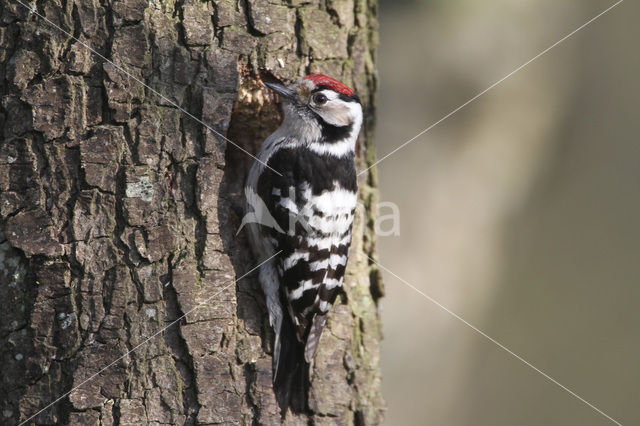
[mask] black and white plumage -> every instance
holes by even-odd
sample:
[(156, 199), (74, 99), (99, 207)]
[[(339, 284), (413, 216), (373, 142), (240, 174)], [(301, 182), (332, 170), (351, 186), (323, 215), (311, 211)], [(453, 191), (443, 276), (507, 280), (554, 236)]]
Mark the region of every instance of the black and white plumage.
[[(305, 410), (309, 366), (313, 360), (330, 310), (342, 286), (351, 238), (351, 230), (357, 202), (357, 184), (355, 166), (355, 147), (362, 121), (362, 110), (359, 99), (352, 89), (333, 79), (322, 75), (310, 75), (288, 87), (267, 83), (283, 100), (284, 119), (281, 127), (265, 140), (249, 173), (246, 186), (247, 210), (256, 216), (259, 223), (250, 223), (248, 229), (249, 241), (258, 260), (267, 259), (280, 251), (279, 255), (260, 267), (259, 280), (265, 295), (271, 325), (276, 335), (274, 347), (274, 390), (284, 414), (288, 406), (295, 411)], [(258, 196), (262, 203), (251, 202)]]

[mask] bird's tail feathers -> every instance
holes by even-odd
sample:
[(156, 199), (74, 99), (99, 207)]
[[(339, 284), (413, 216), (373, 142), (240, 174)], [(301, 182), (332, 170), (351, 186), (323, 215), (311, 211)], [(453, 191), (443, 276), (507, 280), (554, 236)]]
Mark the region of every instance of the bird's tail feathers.
[(296, 337), (292, 321), (289, 315), (283, 315), (282, 325), (280, 331), (277, 335), (274, 347), (274, 369), (273, 373), (274, 381), (274, 391), (283, 417), (285, 416), (288, 408), (294, 413), (300, 413), (306, 411), (307, 407), (307, 393), (309, 386), (309, 364), (305, 361), (304, 352), (304, 346)]

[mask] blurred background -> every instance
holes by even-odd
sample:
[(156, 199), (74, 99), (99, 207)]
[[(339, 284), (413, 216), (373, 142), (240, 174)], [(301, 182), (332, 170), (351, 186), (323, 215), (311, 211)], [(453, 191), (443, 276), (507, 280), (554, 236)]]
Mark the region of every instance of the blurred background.
[[(401, 210), (400, 236), (379, 238), (381, 263), (623, 424), (640, 425), (640, 138), (640, 26), (640, 3), (626, 1), (379, 165), (381, 200), (395, 202)], [(380, 158), (614, 3), (610, 1), (495, 0), (482, 2), (468, 0), (406, 1), (381, 0), (379, 64), (380, 82), (377, 145)], [(608, 425), (612, 422), (415, 292), (390, 274), (385, 274), (386, 296), (383, 300), (384, 343), (382, 359), (388, 425)]]

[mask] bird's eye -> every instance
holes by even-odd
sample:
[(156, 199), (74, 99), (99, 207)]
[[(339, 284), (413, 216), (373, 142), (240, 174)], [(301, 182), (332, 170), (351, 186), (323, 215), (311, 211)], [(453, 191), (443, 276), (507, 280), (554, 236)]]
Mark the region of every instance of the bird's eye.
[(324, 94), (320, 93), (318, 93), (313, 96), (313, 102), (317, 105), (323, 105), (327, 102), (327, 98)]

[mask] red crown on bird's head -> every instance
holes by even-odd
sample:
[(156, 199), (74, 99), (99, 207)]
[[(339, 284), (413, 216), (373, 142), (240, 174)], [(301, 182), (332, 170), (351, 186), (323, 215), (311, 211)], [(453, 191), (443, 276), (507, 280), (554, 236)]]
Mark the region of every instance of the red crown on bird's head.
[(337, 80), (333, 78), (320, 74), (312, 74), (303, 78), (306, 80), (313, 82), (316, 87), (322, 87), (330, 89), (350, 97), (354, 95), (354, 90)]

